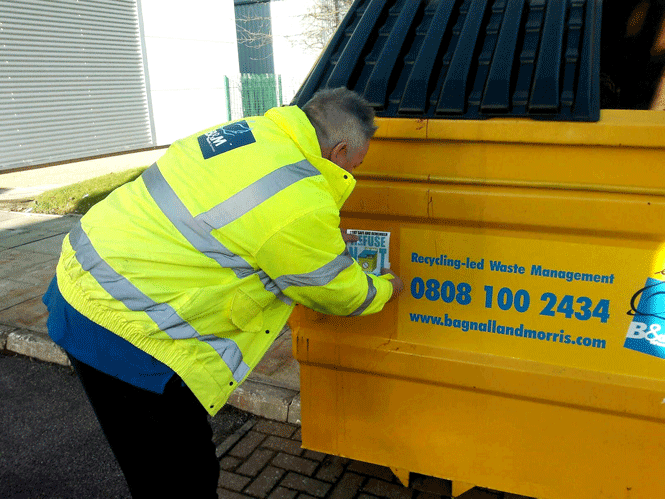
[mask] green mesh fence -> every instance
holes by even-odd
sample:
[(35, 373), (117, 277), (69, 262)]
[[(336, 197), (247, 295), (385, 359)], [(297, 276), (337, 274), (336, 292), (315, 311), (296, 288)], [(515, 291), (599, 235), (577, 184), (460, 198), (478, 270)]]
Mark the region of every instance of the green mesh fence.
[(293, 79), (283, 79), (281, 75), (269, 74), (242, 74), (234, 76), (225, 76), (228, 118), (229, 121), (249, 116), (263, 115), (269, 108), (288, 104), (301, 84), (301, 81)]

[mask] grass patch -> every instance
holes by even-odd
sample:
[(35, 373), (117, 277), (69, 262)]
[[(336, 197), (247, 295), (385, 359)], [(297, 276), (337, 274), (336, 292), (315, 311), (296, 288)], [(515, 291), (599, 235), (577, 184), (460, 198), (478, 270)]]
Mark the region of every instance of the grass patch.
[(91, 207), (105, 198), (118, 187), (139, 177), (147, 167), (141, 167), (121, 172), (109, 174), (45, 192), (36, 197), (31, 207), (33, 213), (56, 214), (62, 215), (71, 214), (85, 214)]

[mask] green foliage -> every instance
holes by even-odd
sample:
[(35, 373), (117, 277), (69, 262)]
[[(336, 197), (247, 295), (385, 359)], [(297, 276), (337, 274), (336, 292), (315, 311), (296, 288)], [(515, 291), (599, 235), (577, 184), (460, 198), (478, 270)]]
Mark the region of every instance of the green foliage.
[(94, 205), (105, 198), (114, 190), (124, 184), (138, 178), (147, 167), (141, 167), (117, 173), (113, 173), (87, 180), (78, 183), (48, 191), (38, 196), (33, 203), (32, 213), (57, 214), (61, 215), (70, 214), (84, 214)]

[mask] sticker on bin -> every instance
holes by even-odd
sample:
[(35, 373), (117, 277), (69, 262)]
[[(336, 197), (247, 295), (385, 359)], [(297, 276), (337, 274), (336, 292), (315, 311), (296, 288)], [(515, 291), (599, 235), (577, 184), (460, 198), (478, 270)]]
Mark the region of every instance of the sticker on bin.
[(628, 329), (624, 347), (653, 356), (665, 359), (665, 281), (647, 278), (646, 285), (631, 298), (631, 310), (627, 313), (634, 317)]
[(347, 245), (350, 255), (361, 265), (363, 271), (379, 276), (382, 268), (390, 268), (389, 257), (389, 252), (390, 232), (371, 231), (348, 229), (347, 234), (355, 235), (359, 238), (357, 242), (349, 242)]

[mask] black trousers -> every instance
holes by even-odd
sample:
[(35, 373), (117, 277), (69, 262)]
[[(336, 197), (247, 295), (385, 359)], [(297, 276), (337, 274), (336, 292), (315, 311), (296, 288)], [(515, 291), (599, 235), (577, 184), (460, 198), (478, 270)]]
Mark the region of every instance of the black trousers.
[(162, 395), (138, 388), (99, 371), (69, 356), (105, 435), (124, 474), (133, 498), (187, 498), (216, 499), (219, 474), (219, 462), (216, 457), (211, 428), (205, 410), (188, 388), (182, 385), (181, 379), (176, 375), (169, 381)]

